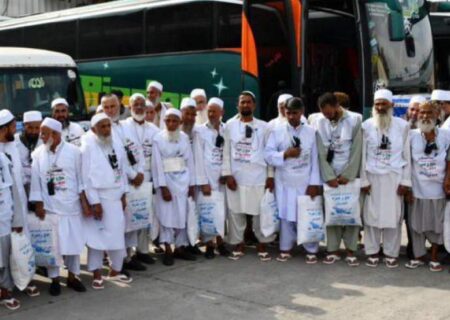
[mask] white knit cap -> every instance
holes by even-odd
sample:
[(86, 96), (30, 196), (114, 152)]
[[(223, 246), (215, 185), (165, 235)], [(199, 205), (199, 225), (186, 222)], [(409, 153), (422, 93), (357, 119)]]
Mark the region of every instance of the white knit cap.
[(147, 108), (154, 108), (154, 104), (148, 99), (146, 99), (145, 103)]
[(278, 98), (277, 103), (278, 105), (284, 103), (288, 100), (294, 96), (290, 94), (281, 94)]
[(23, 114), (23, 123), (35, 122), (39, 122), (42, 121), (42, 113), (39, 111), (28, 111)]
[(374, 101), (379, 100), (379, 99), (386, 100), (392, 103), (393, 101), (393, 95), (392, 91), (391, 91), (387, 89), (380, 89), (376, 91), (374, 95)]
[(52, 101), (51, 106), (52, 109), (56, 106), (60, 104), (62, 104), (66, 106), (67, 107), (69, 107), (69, 105), (66, 99), (62, 98), (57, 98)]
[(110, 119), (106, 114), (102, 112), (103, 113), (98, 113), (92, 117), (91, 122), (91, 127), (95, 127), (96, 123), (97, 124), (101, 121), (107, 119), (110, 121), (111, 121)]
[(15, 118), (13, 114), (7, 109), (4, 109), (0, 111), (0, 126), (2, 126), (10, 122)]
[(165, 114), (165, 119), (167, 119), (169, 115), (174, 115), (181, 119), (182, 118), (182, 114), (180, 110), (173, 108), (171, 108), (167, 110)]
[(151, 81), (148, 86), (147, 89), (147, 90), (152, 87), (156, 89), (161, 92), (163, 91), (163, 86), (160, 82), (156, 81)]
[(431, 101), (450, 101), (450, 91), (442, 90), (433, 90), (433, 91), (431, 95)]
[(427, 101), (427, 100), (424, 96), (420, 95), (416, 95), (414, 96), (410, 99), (409, 106), (411, 106), (416, 103), (422, 104), (423, 103)]
[(198, 97), (196, 96), (201, 96), (205, 98), (207, 97), (206, 94), (205, 90), (200, 88), (196, 88), (191, 91), (190, 97), (193, 98)]
[(132, 94), (129, 100), (130, 105), (137, 99), (141, 99), (145, 101), (146, 101), (146, 99), (144, 95), (140, 93), (135, 93), (133, 94)]
[(182, 99), (180, 106), (180, 110), (191, 107), (195, 108), (196, 106), (197, 105), (195, 100), (191, 98), (187, 97), (186, 97)]
[(59, 133), (63, 132), (62, 131), (62, 126), (61, 122), (49, 117), (46, 117), (42, 123), (41, 124), (41, 128), (44, 127), (50, 128), (50, 129)]
[(224, 106), (224, 103), (222, 99), (215, 97), (213, 97), (209, 99), (207, 106), (214, 105), (218, 105), (222, 110)]

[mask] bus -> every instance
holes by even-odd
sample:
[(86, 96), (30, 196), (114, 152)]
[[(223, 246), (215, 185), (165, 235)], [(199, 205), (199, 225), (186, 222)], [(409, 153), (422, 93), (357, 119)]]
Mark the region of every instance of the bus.
[(441, 1), (441, 2), (432, 3), (430, 16), (432, 28), (435, 56), (435, 72), (436, 88), (439, 88), (449, 90), (450, 88), (450, 2), (445, 3)]
[(258, 103), (257, 116), (267, 120), (277, 115), (276, 98), (280, 93), (289, 92), (304, 98), (308, 112), (316, 111), (316, 98), (325, 91), (341, 91), (349, 93), (354, 111), (370, 114), (373, 91), (381, 87), (391, 88), (398, 96), (428, 91), (433, 88), (433, 47), (429, 16), (423, 0), (161, 0), (120, 0), (107, 3), (30, 16), (0, 23), (0, 46), (16, 45), (60, 51), (71, 55), (78, 64), (87, 106), (97, 106), (101, 93), (122, 90), (126, 100), (134, 92), (145, 93), (147, 84), (154, 79), (164, 84), (163, 100), (175, 105), (194, 88), (204, 88), (209, 96), (217, 96), (225, 101), (226, 118), (236, 113), (236, 100), (241, 89), (252, 90), (257, 96)]
[(76, 64), (72, 58), (65, 54), (44, 50), (10, 47), (0, 47), (0, 109), (9, 109), (20, 122), (24, 112), (31, 110), (36, 110), (41, 111), (44, 117), (51, 115), (51, 103), (53, 99), (60, 97), (66, 98), (69, 104), (72, 119), (81, 121), (87, 118), (86, 110), (81, 83)]

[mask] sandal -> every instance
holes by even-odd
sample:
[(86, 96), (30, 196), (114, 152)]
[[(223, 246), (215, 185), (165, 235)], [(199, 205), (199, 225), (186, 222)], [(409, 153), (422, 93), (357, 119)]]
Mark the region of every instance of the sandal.
[(432, 272), (439, 272), (443, 271), (443, 269), (440, 263), (436, 261), (430, 261), (429, 264), (429, 270)]
[(258, 252), (258, 254), (257, 254), (260, 260), (260, 261), (265, 262), (271, 261), (272, 259), (272, 258), (269, 254), (268, 252)]
[(318, 262), (317, 255), (315, 254), (307, 254), (306, 257), (306, 264), (316, 264)]
[(123, 283), (127, 284), (132, 282), (133, 280), (132, 278), (127, 276), (124, 274), (118, 274), (114, 276), (108, 276), (103, 278), (107, 281), (111, 281)]
[(341, 260), (341, 257), (339, 255), (333, 254), (328, 254), (322, 262), (325, 264), (330, 265), (335, 263), (336, 262)]
[(419, 267), (424, 265), (425, 263), (423, 261), (415, 259), (413, 259), (411, 260), (405, 264), (405, 267), (409, 269), (415, 269)]
[(101, 279), (94, 279), (92, 282), (91, 287), (95, 290), (103, 290), (104, 288), (104, 281)]
[(227, 257), (230, 259), (236, 261), (238, 260), (245, 255), (244, 252), (240, 251), (232, 251), (232, 253)]
[(356, 267), (360, 265), (360, 263), (357, 258), (358, 257), (352, 256), (347, 256), (345, 259), (345, 261), (349, 267)]
[(285, 262), (292, 258), (292, 255), (289, 253), (280, 253), (276, 259), (277, 261), (281, 262)]
[(377, 257), (370, 257), (368, 258), (367, 258), (366, 262), (366, 266), (374, 268), (378, 266), (379, 262), (379, 258)]
[(393, 268), (397, 268), (399, 266), (398, 264), (398, 260), (395, 258), (390, 258), (386, 257), (385, 259), (384, 257), (384, 260), (386, 267), (393, 269)]
[(10, 298), (1, 299), (0, 301), (0, 305), (2, 305), (6, 307), (9, 310), (13, 311), (19, 309), (21, 306), (20, 301), (12, 297), (8, 297)]
[(26, 287), (25, 292), (29, 297), (36, 297), (40, 295), (40, 292), (37, 287), (33, 285), (30, 285)]

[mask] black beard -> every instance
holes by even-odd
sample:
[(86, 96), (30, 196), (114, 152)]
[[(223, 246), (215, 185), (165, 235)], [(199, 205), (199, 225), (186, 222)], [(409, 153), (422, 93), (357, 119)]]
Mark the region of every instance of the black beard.
[(252, 111), (250, 110), (244, 110), (240, 112), (241, 115), (245, 117), (251, 116), (252, 115)]
[(16, 139), (14, 139), (14, 135), (9, 133), (5, 136), (5, 137), (8, 142), (12, 142)]
[(29, 135), (25, 134), (26, 139), (30, 144), (35, 145), (37, 142), (39, 138), (39, 135)]

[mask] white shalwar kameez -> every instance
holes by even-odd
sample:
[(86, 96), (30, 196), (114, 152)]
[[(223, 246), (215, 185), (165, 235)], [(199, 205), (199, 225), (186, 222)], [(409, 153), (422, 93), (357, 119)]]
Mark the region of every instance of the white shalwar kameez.
[(85, 133), (84, 129), (78, 124), (73, 122), (69, 122), (69, 125), (63, 129), (62, 133), (62, 137), (63, 141), (67, 142), (76, 146), (79, 147), (81, 146), (81, 138)]
[[(103, 211), (103, 216), (101, 220), (97, 220), (92, 217), (85, 218), (83, 219), (88, 249), (88, 270), (93, 271), (102, 268), (103, 252), (107, 251), (112, 263), (112, 270), (119, 271), (122, 269), (123, 259), (126, 255), (124, 234), (125, 230), (125, 221), (124, 212), (121, 199), (128, 190), (127, 178), (124, 172), (127, 159), (121, 143), (113, 138), (112, 145), (106, 145), (99, 141), (95, 134), (91, 133), (92, 136), (87, 139), (83, 139), (83, 143), (81, 148), (82, 156), (82, 173), (86, 196), (90, 205), (100, 204)], [(113, 167), (108, 158), (114, 155), (117, 157), (116, 166)]]
[[(77, 146), (62, 141), (56, 148), (54, 153), (46, 146), (42, 145), (35, 150), (32, 155), (32, 172), (30, 192), (30, 201), (35, 202), (43, 202), (45, 212), (49, 215), (57, 214), (58, 218), (58, 241), (59, 251), (63, 256), (69, 271), (77, 275), (80, 273), (80, 255), (84, 248), (86, 241), (84, 234), (80, 196), (84, 189), (81, 174), (81, 152)], [(59, 266), (48, 268), (49, 278), (55, 278), (59, 276)], [(53, 181), (54, 189), (54, 195), (49, 194), (47, 183), (51, 180)]]
[[(188, 242), (186, 230), (188, 209), (188, 195), (189, 187), (195, 185), (195, 173), (193, 157), (191, 145), (188, 136), (184, 133), (179, 131), (179, 137), (177, 141), (170, 141), (167, 130), (163, 130), (155, 135), (153, 142), (152, 163), (153, 180), (156, 191), (155, 205), (160, 225), (160, 243), (175, 244), (176, 247), (186, 246)], [(162, 196), (161, 187), (167, 187), (171, 193), (172, 201), (165, 201)]]
[[(280, 240), (280, 251), (290, 251), (296, 243), (297, 237), (297, 197), (305, 194), (308, 186), (318, 186), (322, 184), (321, 182), (318, 159), (318, 153), (316, 143), (316, 135), (314, 129), (307, 125), (301, 125), (295, 128), (287, 122), (273, 129), (270, 135), (265, 150), (265, 158), (268, 164), (275, 167), (275, 192), (277, 204), (281, 221)], [(299, 158), (292, 158), (284, 159), (284, 152), (289, 148), (293, 146), (293, 137), (299, 138), (301, 142), (301, 152)], [(319, 248), (319, 242), (316, 242), (303, 244), (304, 248), (310, 253), (317, 253)]]
[[(237, 184), (236, 192), (226, 188), (226, 193), (229, 210), (229, 237), (228, 242), (233, 245), (241, 244), (244, 239), (244, 232), (247, 224), (246, 215), (253, 215), (253, 230), (257, 239), (261, 243), (268, 243), (274, 240), (275, 235), (268, 237), (264, 237), (260, 228), (259, 209), (265, 190), (266, 179), (273, 176), (273, 168), (268, 166), (264, 158), (264, 148), (269, 132), (268, 124), (261, 120), (255, 118), (250, 122), (242, 122), (239, 116), (229, 120), (226, 124), (224, 135), (225, 140), (224, 147), (222, 176), (233, 176)], [(246, 131), (251, 131), (251, 137), (246, 138)], [(248, 127), (252, 129), (245, 129)]]
[[(386, 131), (382, 133), (377, 127), (373, 118), (367, 120), (362, 124), (363, 134), (363, 147), (361, 171), (361, 187), (371, 186), (370, 192), (365, 198), (363, 214), (365, 227), (364, 226), (365, 235), (364, 239), (366, 254), (371, 255), (377, 254), (380, 249), (381, 238), (383, 238), (383, 251), (385, 255), (394, 258), (398, 257), (400, 248), (402, 215), (402, 197), (397, 194), (398, 185), (411, 187), (411, 167), (409, 133), (409, 124), (400, 118), (392, 117), (391, 125)], [(390, 139), (386, 149), (380, 148), (383, 134)]]
[[(19, 133), (15, 135), (15, 141), (16, 141), (19, 152), (22, 168), (22, 181), (24, 185), (29, 187), (29, 185), (31, 181), (31, 153), (35, 150), (30, 150), (22, 141), (20, 137), (22, 136)], [(41, 145), (43, 140), (39, 139), (38, 140), (35, 146), (35, 149)]]

